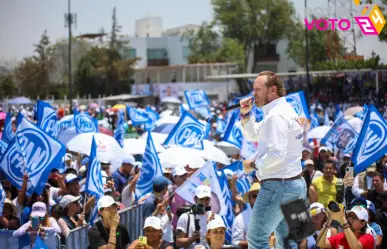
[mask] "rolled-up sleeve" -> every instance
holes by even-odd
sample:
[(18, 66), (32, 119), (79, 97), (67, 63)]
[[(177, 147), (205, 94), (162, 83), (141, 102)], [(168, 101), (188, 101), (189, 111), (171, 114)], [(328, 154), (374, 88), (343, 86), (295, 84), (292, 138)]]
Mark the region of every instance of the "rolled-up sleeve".
[(256, 162), (256, 166), (260, 173), (264, 170), (265, 172), (272, 167), (279, 164), (283, 162), (287, 153), (287, 146), (288, 140), (287, 136), (288, 132), (288, 126), (286, 120), (280, 116), (273, 116), (266, 121), (264, 125), (260, 127), (262, 133), (264, 137), (263, 141), (267, 146), (267, 153), (263, 155)]
[(358, 175), (354, 178), (354, 182), (351, 190), (353, 195), (358, 198), (361, 197), (361, 196), (365, 191), (359, 188), (359, 177)]
[(254, 115), (253, 117), (252, 115), (245, 125), (241, 122), (241, 130), (243, 134), (249, 141), (254, 142), (258, 141), (258, 136), (260, 125), (263, 123), (261, 122), (256, 123)]
[(232, 244), (236, 246), (238, 246), (240, 242), (246, 240), (244, 237), (244, 226), (242, 217), (238, 216), (234, 221), (232, 228)]

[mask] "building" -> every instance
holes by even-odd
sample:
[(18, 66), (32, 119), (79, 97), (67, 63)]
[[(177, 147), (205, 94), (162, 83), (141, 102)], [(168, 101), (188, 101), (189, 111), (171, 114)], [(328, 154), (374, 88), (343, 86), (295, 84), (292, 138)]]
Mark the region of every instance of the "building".
[(135, 21), (135, 36), (138, 37), (158, 37), (162, 36), (163, 28), (163, 19), (160, 17), (153, 17), (149, 16), (144, 18)]
[(199, 30), (201, 26), (199, 25), (191, 24), (187, 24), (182, 26), (181, 26), (165, 30), (163, 33), (163, 36), (183, 36), (186, 32), (191, 30), (195, 32)]

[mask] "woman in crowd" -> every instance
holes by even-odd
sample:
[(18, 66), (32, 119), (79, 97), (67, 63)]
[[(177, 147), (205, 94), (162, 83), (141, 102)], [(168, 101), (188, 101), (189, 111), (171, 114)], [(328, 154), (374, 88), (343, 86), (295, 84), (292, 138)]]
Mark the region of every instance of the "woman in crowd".
[(18, 238), (26, 234), (29, 234), (31, 238), (31, 244), (33, 244), (36, 238), (36, 236), (40, 236), (41, 238), (48, 247), (49, 248), (56, 248), (56, 239), (54, 234), (60, 234), (61, 231), (55, 219), (49, 216), (47, 210), (47, 205), (42, 202), (37, 202), (32, 205), (32, 210), (30, 220), (13, 233), (14, 238)]
[(146, 238), (146, 243), (143, 242), (145, 241), (136, 240), (132, 242), (128, 249), (173, 249), (173, 244), (169, 242), (162, 239), (163, 235), (163, 231), (161, 225), (161, 220), (158, 218), (153, 216), (149, 216), (151, 217), (146, 218), (144, 223), (144, 235)]
[(81, 211), (81, 207), (79, 202), (81, 197), (79, 196), (76, 197), (71, 195), (67, 195), (63, 197), (62, 198), (59, 205), (63, 210), (61, 218), (57, 221), (61, 229), (63, 237), (67, 237), (69, 235), (70, 231), (78, 227), (82, 226), (86, 224), (82, 215), (78, 216), (78, 215)]
[(195, 249), (218, 249), (222, 248), (225, 241), (226, 226), (225, 225), (222, 219), (218, 218), (215, 218), (208, 223), (207, 226), (206, 240), (209, 247), (209, 248), (199, 245), (195, 246)]

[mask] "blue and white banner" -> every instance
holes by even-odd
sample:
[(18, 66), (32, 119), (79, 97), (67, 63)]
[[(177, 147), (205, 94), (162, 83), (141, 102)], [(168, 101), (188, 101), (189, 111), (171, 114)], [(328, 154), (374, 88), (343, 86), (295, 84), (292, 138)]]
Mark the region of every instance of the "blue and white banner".
[(159, 120), (159, 114), (150, 107), (146, 107), (146, 111), (149, 117), (147, 123), (145, 123), (145, 130), (147, 131), (151, 131), (154, 127), (157, 120)]
[(216, 134), (223, 134), (225, 131), (227, 124), (224, 119), (219, 118), (216, 123)]
[(226, 171), (224, 170), (229, 170), (236, 174), (238, 177), (243, 175), (244, 174), (243, 169), (243, 165), (241, 160), (238, 160), (226, 166), (219, 170), (217, 171), (222, 172)]
[(175, 145), (179, 147), (192, 148), (200, 150), (204, 149), (203, 141), (206, 136), (206, 126), (199, 121), (195, 118), (188, 112), (184, 112), (184, 113), (167, 138), (164, 143), (164, 145)]
[(325, 109), (324, 118), (324, 125), (326, 126), (330, 126), (330, 121), (327, 108)]
[(194, 90), (192, 91), (185, 91), (184, 93), (188, 104), (190, 109), (193, 110), (194, 110), (199, 107), (208, 106), (210, 105), (210, 102), (208, 97), (205, 92), (206, 91), (200, 90)]
[(252, 142), (247, 139), (244, 136), (242, 144), (240, 151), (240, 156), (241, 156), (246, 159), (248, 159), (256, 153), (258, 148), (258, 142)]
[(88, 133), (93, 132), (98, 133), (98, 120), (92, 117), (87, 113), (81, 113), (76, 111), (75, 113), (74, 111), (74, 122), (76, 130), (76, 131), (78, 134), (83, 133)]
[(363, 111), (359, 112), (353, 115), (358, 118), (360, 118), (363, 122), (367, 114), (368, 110), (368, 107), (365, 103), (363, 106)]
[(58, 135), (59, 131), (59, 126), (58, 119), (56, 113), (54, 109), (50, 104), (40, 100), (38, 100), (37, 105), (37, 126), (39, 127), (48, 134), (55, 139)]
[(141, 170), (139, 179), (136, 185), (136, 198), (140, 198), (146, 194), (152, 192), (153, 184), (152, 184), (154, 179), (159, 176), (163, 176), (163, 170), (155, 148), (153, 140), (150, 132), (148, 130), (147, 142), (145, 151), (143, 157)]
[(249, 177), (240, 177), (236, 182), (236, 187), (239, 194), (243, 196), (246, 192), (248, 192), (251, 186), (251, 184), (248, 178)]
[(335, 120), (340, 116), (342, 115), (343, 117), (344, 115), (340, 108), (338, 104), (336, 104), (335, 107), (335, 115), (334, 120)]
[(52, 169), (57, 168), (61, 163), (62, 159), (66, 152), (66, 147), (61, 143), (47, 134), (34, 124), (27, 119), (22, 114), (18, 114), (18, 126), (15, 138), (16, 138), (17, 142), (20, 147), (20, 151), (25, 164), (25, 168), (31, 180), (31, 182), (35, 189), (35, 193), (41, 194), (44, 188)]
[(224, 213), (220, 214), (226, 226), (226, 240), (227, 244), (231, 244), (232, 240), (232, 225), (235, 217), (234, 214), (232, 205), (233, 201), (232, 201), (230, 188), (226, 177), (224, 173), (219, 177), (217, 178), (221, 192), (222, 193), (218, 195), (219, 201), (222, 205), (222, 209), (224, 209)]
[(40, 237), (41, 236), (36, 236), (35, 242), (34, 243), (34, 247), (33, 245), (32, 249), (50, 249), (43, 241)]
[(387, 122), (374, 106), (370, 105), (365, 119), (355, 148), (353, 153), (352, 160), (354, 164), (354, 169), (357, 174), (364, 170), (370, 165), (378, 160), (387, 153)]
[(15, 134), (12, 129), (12, 116), (10, 112), (8, 112), (6, 116), (5, 123), (4, 122), (4, 127), (1, 140), (8, 144), (10, 143), (13, 138), (14, 138)]
[(85, 190), (85, 192), (96, 197), (96, 199), (98, 199), (103, 196), (104, 196), (104, 188), (102, 180), (102, 173), (101, 164), (98, 158), (97, 151), (97, 147), (94, 136), (93, 136), (89, 158), (89, 167), (87, 171)]
[(68, 115), (59, 120), (59, 132), (61, 132), (69, 129), (75, 127), (74, 120), (74, 115)]
[(202, 106), (204, 107), (199, 107), (195, 108), (195, 112), (202, 116), (204, 119), (208, 119), (212, 117), (212, 115), (208, 107)]
[(2, 186), (2, 184), (0, 184), (0, 216), (2, 216), (4, 204), (6, 198), (6, 194)]
[(252, 115), (256, 118), (256, 122), (259, 122), (263, 120), (264, 116), (263, 110), (262, 109), (258, 107), (254, 104), (254, 105), (251, 112), (252, 112)]
[(191, 204), (195, 203), (194, 198), (195, 194), (195, 190), (198, 186), (205, 185), (211, 188), (212, 194), (211, 203), (212, 211), (219, 214), (219, 215), (223, 215), (227, 214), (227, 203), (225, 203), (222, 197), (222, 191), (220, 186), (218, 180), (212, 161), (207, 161), (207, 163), (198, 170), (179, 187), (176, 191), (181, 197)]
[(315, 112), (317, 111), (314, 111), (311, 117), (311, 119), (310, 130), (311, 130), (319, 126), (319, 122), (317, 113)]
[(299, 118), (303, 118), (309, 120), (310, 120), (310, 117), (307, 102), (303, 91), (299, 91), (285, 96), (287, 102), (291, 104), (299, 117)]
[[(4, 154), (0, 160), (0, 168), (4, 173), (7, 177), (11, 184), (18, 188), (17, 189), (21, 190), (23, 183), (23, 176), (25, 173), (25, 166), (22, 155), (20, 151), (15, 137), (8, 146)], [(29, 178), (27, 185), (27, 194), (30, 195), (34, 192), (30, 179)]]
[(127, 113), (129, 118), (132, 122), (133, 127), (134, 126), (138, 126), (147, 123), (149, 118), (149, 114), (145, 111), (137, 109), (133, 107), (127, 106)]
[(353, 149), (354, 149), (359, 135), (352, 127), (344, 118), (344, 116), (339, 116), (337, 120), (336, 120), (331, 128), (325, 136), (321, 141), (321, 144), (331, 148), (335, 148), (335, 152), (339, 150), (343, 153), (352, 153)]
[(228, 124), (225, 132), (223, 137), (223, 141), (226, 141), (234, 145), (239, 148), (241, 148), (242, 144), (242, 138), (243, 140), (242, 132), (240, 128), (240, 123), (236, 121), (238, 121), (238, 117), (235, 113), (231, 118)]
[(114, 137), (118, 143), (121, 147), (122, 148), (124, 148), (124, 131), (125, 133), (124, 126), (124, 113), (121, 111), (119, 111), (118, 114), (118, 119), (116, 129), (114, 132)]
[(5, 152), (8, 145), (8, 144), (1, 140), (0, 141), (0, 159)]

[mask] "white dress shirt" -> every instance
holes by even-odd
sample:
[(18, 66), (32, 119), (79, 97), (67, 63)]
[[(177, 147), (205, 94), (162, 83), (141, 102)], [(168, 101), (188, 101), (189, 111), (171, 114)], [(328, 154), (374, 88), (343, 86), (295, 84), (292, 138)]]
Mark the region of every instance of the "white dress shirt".
[(238, 215), (235, 219), (233, 223), (232, 230), (232, 244), (236, 246), (238, 246), (241, 241), (246, 241), (247, 239), (247, 235), (248, 229), (252, 214), (252, 209), (249, 205), (248, 208)]
[(274, 178), (290, 178), (299, 175), (302, 171), (301, 163), (303, 144), (303, 129), (298, 120), (298, 116), (292, 106), (286, 100), (284, 96), (262, 107), (264, 114), (264, 119), (258, 123), (255, 122), (255, 118), (251, 116), (249, 121), (244, 125), (242, 123), (242, 131), (249, 141), (258, 141), (258, 148), (256, 153), (251, 157), (255, 162), (257, 170), (256, 173), (259, 180)]

